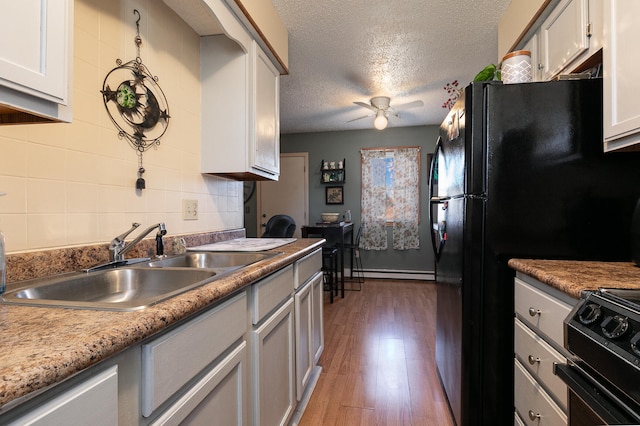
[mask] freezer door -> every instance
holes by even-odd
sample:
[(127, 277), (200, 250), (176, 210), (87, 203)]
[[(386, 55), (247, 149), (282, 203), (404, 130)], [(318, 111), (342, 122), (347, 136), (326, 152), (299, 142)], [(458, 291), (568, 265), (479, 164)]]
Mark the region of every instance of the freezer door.
[(465, 194), (465, 142), (464, 121), (465, 117), (464, 98), (464, 93), (456, 103), (440, 126), (439, 141), (440, 139), (440, 149), (436, 152), (438, 167), (438, 197), (443, 198), (458, 196)]
[(438, 197), (453, 197), (465, 194), (483, 196), (485, 192), (486, 158), (485, 125), (485, 88), (491, 86), (490, 82), (475, 82), (465, 88), (440, 127), (441, 149), (438, 155), (439, 174)]

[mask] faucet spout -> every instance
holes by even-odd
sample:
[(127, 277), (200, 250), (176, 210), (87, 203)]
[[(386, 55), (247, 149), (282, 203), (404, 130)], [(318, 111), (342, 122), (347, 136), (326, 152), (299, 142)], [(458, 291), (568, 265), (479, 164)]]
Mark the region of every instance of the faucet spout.
[[(123, 261), (125, 254), (156, 228), (158, 229), (156, 236), (156, 241), (161, 240), (162, 236), (166, 235), (166, 227), (164, 223), (159, 223), (151, 226), (142, 232), (133, 240), (127, 244), (125, 244), (124, 238), (141, 224), (133, 223), (131, 229), (123, 234), (115, 238), (110, 245), (111, 255), (113, 261)], [(160, 243), (156, 246), (159, 247)]]

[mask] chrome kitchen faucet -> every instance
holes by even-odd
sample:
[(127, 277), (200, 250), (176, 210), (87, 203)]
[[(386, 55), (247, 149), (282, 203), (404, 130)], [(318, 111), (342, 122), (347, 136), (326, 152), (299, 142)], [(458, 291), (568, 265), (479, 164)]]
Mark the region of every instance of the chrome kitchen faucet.
[(131, 228), (122, 234), (114, 238), (111, 242), (109, 248), (111, 255), (111, 261), (124, 261), (124, 255), (134, 246), (155, 229), (158, 228), (158, 231), (156, 235), (156, 245), (157, 255), (163, 255), (164, 246), (163, 245), (162, 236), (166, 235), (166, 226), (162, 222), (151, 226), (145, 230), (134, 239), (129, 244), (125, 244), (125, 238), (134, 230), (140, 226), (140, 223), (134, 222)]

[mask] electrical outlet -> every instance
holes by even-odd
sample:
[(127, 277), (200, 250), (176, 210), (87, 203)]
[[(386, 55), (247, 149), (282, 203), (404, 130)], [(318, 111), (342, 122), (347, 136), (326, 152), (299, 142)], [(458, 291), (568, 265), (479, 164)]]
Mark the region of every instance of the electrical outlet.
[(198, 200), (191, 200), (183, 199), (183, 207), (182, 212), (183, 220), (198, 220)]

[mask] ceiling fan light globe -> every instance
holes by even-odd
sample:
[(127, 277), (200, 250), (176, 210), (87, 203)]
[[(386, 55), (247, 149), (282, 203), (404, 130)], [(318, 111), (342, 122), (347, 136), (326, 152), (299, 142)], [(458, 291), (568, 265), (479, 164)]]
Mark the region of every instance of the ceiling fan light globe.
[(382, 130), (386, 128), (388, 123), (388, 119), (386, 118), (384, 114), (379, 112), (374, 120), (374, 127), (378, 130)]

